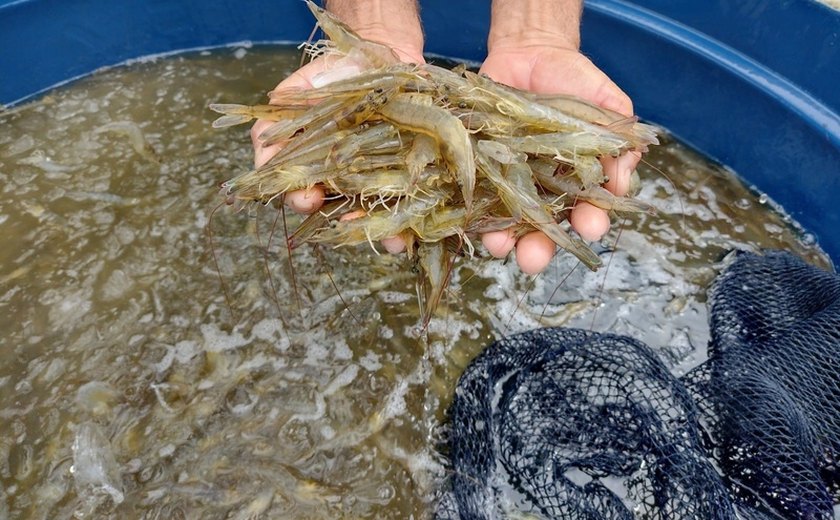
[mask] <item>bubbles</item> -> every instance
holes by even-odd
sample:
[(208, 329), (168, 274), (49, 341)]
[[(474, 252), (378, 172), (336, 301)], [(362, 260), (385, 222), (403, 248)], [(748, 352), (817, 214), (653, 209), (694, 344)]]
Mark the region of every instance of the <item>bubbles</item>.
[(73, 445), (73, 465), (71, 469), (78, 493), (89, 502), (97, 500), (101, 494), (109, 495), (115, 504), (121, 503), (124, 499), (120, 481), (119, 470), (110, 443), (96, 424), (92, 423), (84, 423), (78, 428)]
[(803, 233), (800, 238), (800, 243), (805, 247), (811, 247), (816, 246), (817, 240), (815, 235), (811, 233)]
[(740, 209), (742, 210), (746, 210), (752, 207), (752, 203), (749, 199), (745, 198), (740, 198), (735, 201), (735, 206)]
[[(426, 329), (419, 326), (415, 286), (402, 257), (374, 254), (367, 248), (293, 252), (294, 282), (275, 209), (257, 208), (250, 219), (225, 207), (211, 213), (220, 200), (214, 186), (251, 161), (248, 134), (211, 133), (205, 106), (210, 100), (258, 98), (298, 66), (300, 57), (243, 45), (234, 50), (136, 63), (132, 68), (101, 73), (22, 111), (16, 120), (0, 120), (0, 169), (11, 201), (0, 216), (4, 234), (0, 279), (8, 287), (0, 320), (6, 338), (0, 370), (0, 411), (13, 419), (0, 422), (0, 474), (10, 518), (26, 516), (28, 505), (46, 497), (43, 516), (223, 516), (233, 509), (267, 516), (406, 518), (424, 511), (443, 472), (435, 457), (433, 438), (463, 367), (495, 337), (528, 328), (558, 324), (632, 331), (654, 346), (674, 341), (673, 361), (705, 341), (694, 333), (705, 318), (702, 296), (710, 260), (731, 243), (757, 243), (749, 234), (767, 234), (730, 209), (755, 211), (727, 200), (754, 200), (701, 166), (682, 176), (680, 162), (659, 161), (678, 146), (666, 144), (650, 161), (677, 169), (668, 176), (686, 181), (679, 189), (643, 170), (642, 196), (660, 207), (660, 214), (617, 225), (601, 254), (609, 269), (593, 274), (575, 266), (569, 255), (558, 255), (548, 272), (535, 279), (522, 275), (513, 262), (478, 259), (460, 262), (439, 312)], [(113, 122), (133, 122), (144, 137), (93, 131)], [(699, 190), (696, 205), (684, 204), (687, 192), (711, 176), (709, 189)], [(663, 327), (652, 326), (672, 301)], [(301, 218), (288, 213), (287, 226), (294, 229)], [(153, 146), (155, 154), (143, 156), (144, 142)], [(18, 416), (38, 417), (35, 427)], [(720, 207), (712, 210), (705, 201), (715, 198)], [(777, 222), (757, 212), (754, 220)], [(743, 231), (728, 229), (737, 219)], [(20, 466), (26, 478), (14, 480)]]

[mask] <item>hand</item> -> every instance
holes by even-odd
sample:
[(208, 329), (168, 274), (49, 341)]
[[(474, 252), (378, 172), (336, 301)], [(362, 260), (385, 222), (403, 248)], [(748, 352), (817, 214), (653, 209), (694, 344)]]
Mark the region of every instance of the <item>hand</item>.
[[(491, 24), (488, 39), (488, 56), (480, 70), (497, 81), (521, 89), (541, 93), (562, 93), (575, 95), (617, 112), (632, 116), (633, 108), (630, 99), (610, 79), (579, 52), (582, 0), (493, 0), (491, 10)], [(521, 237), (516, 244), (516, 260), (523, 272), (536, 274), (544, 270), (554, 255), (555, 244), (542, 233), (534, 232)], [(570, 219), (573, 228), (586, 240), (597, 240), (608, 231), (610, 224), (607, 212), (581, 201), (572, 209)], [(602, 162), (609, 181), (604, 187), (617, 195), (625, 195), (629, 189), (630, 177), (641, 155), (631, 152), (616, 159), (605, 158)], [(510, 230), (484, 234), (482, 241), (490, 253), (498, 257), (504, 257), (513, 249), (515, 240)]]
[[(423, 44), (422, 31), (414, 0), (390, 0), (384, 4), (379, 0), (333, 0), (327, 3), (329, 9), (364, 38), (385, 44), (392, 48), (402, 61), (408, 63), (424, 63), (422, 52)], [(361, 71), (360, 65), (348, 58), (338, 58), (334, 56), (324, 56), (312, 61), (292, 74), (278, 85), (275, 90), (321, 86), (327, 82), (319, 74), (329, 71), (328, 81), (334, 81), (357, 74)], [(293, 191), (286, 194), (285, 200), (291, 209), (299, 213), (308, 214), (317, 210), (323, 205), (325, 193), (323, 186), (317, 185), (309, 189)], [(250, 130), (255, 153), (255, 166), (259, 167), (266, 163), (281, 149), (282, 145), (264, 146), (258, 137), (272, 122), (259, 119)], [(399, 237), (382, 239), (383, 246), (391, 253), (398, 253), (405, 249), (405, 241)], [(372, 13), (377, 13), (384, 18), (378, 21)]]
[[(561, 93), (575, 95), (612, 110), (629, 115), (633, 114), (632, 101), (609, 78), (576, 49), (549, 45), (527, 45), (508, 47), (496, 47), (490, 52), (480, 71), (497, 81), (521, 89), (541, 93)], [(521, 237), (516, 244), (516, 259), (522, 271), (533, 275), (540, 272), (548, 265), (555, 251), (554, 243), (541, 232), (534, 232)], [(579, 202), (571, 211), (570, 220), (573, 228), (586, 240), (592, 241), (597, 240), (608, 231), (610, 224), (607, 212), (585, 202)], [(639, 160), (639, 154), (629, 153), (616, 158), (607, 157), (602, 160), (605, 173), (610, 178), (604, 187), (617, 195), (625, 195), (629, 188), (631, 174)], [(482, 239), (489, 252), (498, 257), (505, 257), (515, 245), (511, 231), (500, 231), (486, 234)]]

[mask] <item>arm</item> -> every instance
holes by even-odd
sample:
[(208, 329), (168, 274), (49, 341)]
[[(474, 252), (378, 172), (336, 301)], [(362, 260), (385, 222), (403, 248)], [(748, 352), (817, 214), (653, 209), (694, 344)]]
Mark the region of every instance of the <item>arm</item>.
[(394, 49), (404, 62), (421, 62), (424, 41), (418, 9), (417, 0), (327, 0), (324, 6), (364, 38), (387, 44)]
[[(632, 102), (626, 94), (589, 60), (579, 52), (582, 0), (493, 0), (491, 24), (488, 40), (488, 55), (481, 70), (497, 81), (522, 89), (543, 93), (564, 93), (578, 96), (610, 109), (629, 115), (633, 114)], [(549, 263), (554, 253), (554, 244), (542, 233), (535, 232), (522, 237), (516, 244), (516, 259), (523, 271), (532, 274), (542, 271)], [(585, 240), (597, 240), (608, 231), (610, 225), (608, 213), (582, 201), (574, 207), (569, 218), (573, 227)], [(639, 160), (639, 155), (632, 152), (615, 159), (603, 158), (604, 171), (611, 178), (605, 187), (617, 195), (625, 195), (629, 188), (630, 176)], [(510, 232), (501, 231), (484, 236), (483, 241), (488, 250), (496, 256), (506, 256), (515, 245)]]
[(491, 25), (488, 40), (488, 51), (492, 52), (494, 47), (533, 45), (540, 46), (552, 43), (575, 50), (579, 48), (580, 36), (579, 28), (582, 10), (582, 0), (493, 0), (491, 11)]

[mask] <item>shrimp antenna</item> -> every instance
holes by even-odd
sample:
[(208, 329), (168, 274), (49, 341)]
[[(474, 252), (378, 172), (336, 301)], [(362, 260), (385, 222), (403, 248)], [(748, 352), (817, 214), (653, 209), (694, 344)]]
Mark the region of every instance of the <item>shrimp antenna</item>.
[(344, 307), (359, 327), (363, 325), (357, 316), (353, 312), (347, 301), (345, 300), (330, 271), (327, 263), (318, 245), (314, 243), (313, 248), (320, 261), (324, 267), (324, 271)]
[[(285, 193), (279, 197), (279, 209), (282, 220), (283, 230), (287, 252), (287, 257), (289, 268), (291, 281), (299, 316), (302, 316), (302, 307), (296, 281), (296, 275), (292, 258), (292, 248), (288, 231), (288, 227), (285, 209)], [(273, 228), (272, 233), (269, 239), (269, 247), (273, 234)]]
[(319, 28), (319, 24), (316, 23), (311, 32), (309, 36), (302, 46), (303, 50), (301, 53), (299, 68), (305, 64), (305, 58), (312, 55), (307, 50), (316, 44), (313, 41), (317, 32)]
[(271, 243), (280, 214), (281, 208), (279, 208), (275, 217), (270, 230), (265, 248), (262, 247), (259, 229), (259, 218), (255, 219), (255, 232), (258, 243), (263, 251), (263, 260), (271, 291), (271, 296), (278, 312), (278, 317), (283, 325), (286, 336), (291, 345), (291, 338), (288, 331), (288, 324), (283, 317), (283, 313), (281, 309), (273, 276), (269, 264), (269, 256)]
[[(663, 171), (645, 159), (644, 156), (640, 156), (640, 162), (644, 164), (666, 179), (673, 189), (680, 207), (681, 221), (680, 219), (682, 233), (685, 233), (686, 229), (686, 213), (683, 199), (674, 181)], [(634, 153), (633, 151), (628, 153)]]
[(573, 273), (582, 263), (579, 259), (573, 267), (564, 277), (554, 288), (546, 301), (544, 306), (540, 315), (540, 321), (542, 322), (548, 307), (551, 301), (554, 297), (559, 289), (563, 286)]
[(234, 310), (227, 283), (225, 281), (220, 268), (213, 240), (212, 224), (215, 213), (227, 202), (223, 200), (223, 201), (216, 205), (210, 213), (207, 224), (205, 228), (207, 236), (208, 244), (214, 263), (227, 306), (234, 322), (239, 321)]
[[(620, 222), (617, 235), (614, 244), (613, 244), (611, 253), (604, 270), (604, 275), (598, 293), (596, 301), (602, 301), (603, 293), (611, 264), (615, 254), (627, 220), (626, 218), (622, 218)], [(591, 323), (589, 329), (590, 331), (594, 330), (596, 319), (598, 312), (598, 307), (597, 304), (594, 310)]]
[(524, 300), (533, 288), (537, 279), (541, 273), (538, 273), (530, 278), (528, 285), (518, 300), (513, 312), (505, 325), (503, 335), (507, 335), (511, 324), (518, 311)]

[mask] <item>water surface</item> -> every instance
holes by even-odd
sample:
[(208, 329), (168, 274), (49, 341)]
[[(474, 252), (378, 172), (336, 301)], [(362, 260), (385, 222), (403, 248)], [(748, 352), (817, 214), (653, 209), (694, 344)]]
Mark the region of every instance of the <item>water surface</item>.
[(560, 253), (544, 275), (534, 278), (520, 274), (513, 263), (478, 258), (460, 263), (447, 297), (425, 335), (420, 334), (413, 273), (405, 260), (363, 247), (349, 249), (303, 248), (292, 255), (294, 278), (282, 242), (282, 220), (272, 207), (237, 213), (219, 205), (218, 183), (243, 171), (251, 161), (247, 128), (213, 131), (208, 102), (264, 102), (263, 94), (299, 65), (298, 53), (276, 48), (238, 48), (138, 63), (96, 74), (30, 104), (0, 114), (0, 226), (5, 242), (0, 254), (0, 492), (0, 518), (251, 518), (423, 517), (445, 469), (435, 449), (458, 374), (483, 346), (501, 335), (546, 325), (564, 325), (629, 334), (653, 346), (678, 373), (703, 359), (706, 332), (705, 290), (730, 248), (789, 247), (817, 265), (830, 266), (818, 247), (763, 197), (742, 185), (733, 175), (668, 138), (645, 158), (640, 197), (658, 206), (660, 214), (621, 219), (598, 247), (607, 268), (590, 274), (570, 256)]

